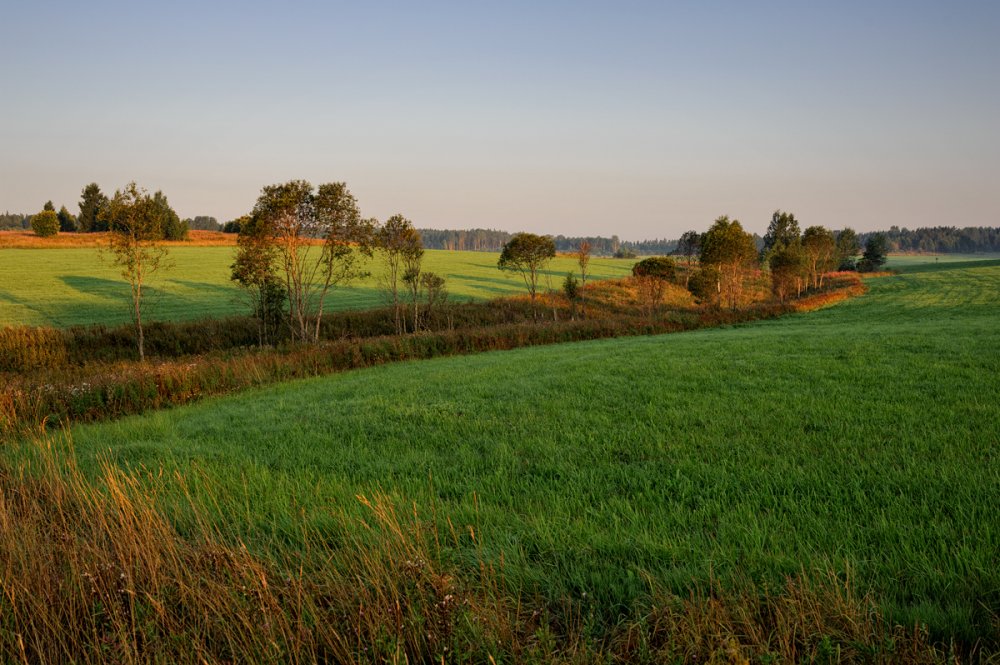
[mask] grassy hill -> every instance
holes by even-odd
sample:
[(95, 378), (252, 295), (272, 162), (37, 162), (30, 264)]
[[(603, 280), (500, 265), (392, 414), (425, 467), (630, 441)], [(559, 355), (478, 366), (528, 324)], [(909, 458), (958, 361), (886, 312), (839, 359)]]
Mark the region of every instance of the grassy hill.
[[(833, 570), (874, 591), (893, 620), (971, 639), (997, 629), (989, 613), (1000, 609), (1000, 516), (1000, 352), (1000, 261), (911, 261), (902, 275), (872, 280), (868, 295), (826, 310), (743, 326), (662, 336), (580, 343), (388, 366), (279, 386), (122, 421), (72, 429), (75, 450), (87, 470), (104, 456), (120, 466), (182, 472), (195, 501), (213, 506), (224, 532), (262, 550), (299, 547), (302, 519), (337, 543), (341, 514), (363, 515), (357, 496), (381, 492), (438, 524), (442, 532), (475, 530), (477, 539), (456, 536), (447, 551), (460, 566), (482, 557), (503, 561), (507, 578), (548, 598), (588, 598), (609, 621), (656, 586), (683, 593), (687, 586), (747, 577), (768, 586), (802, 570)], [(167, 504), (176, 503), (177, 522), (184, 526), (186, 498), (159, 496)], [(481, 260), (483, 279), (504, 280)], [(482, 254), (446, 256), (473, 265)]]
[[(103, 262), (96, 248), (58, 248), (54, 249), (0, 249), (0, 325), (43, 325), (60, 327), (90, 323), (118, 324), (128, 322), (128, 286), (109, 262)], [(152, 279), (147, 301), (150, 320), (186, 320), (247, 312), (239, 291), (229, 278), (234, 248), (229, 246), (189, 247), (175, 246), (170, 248), (171, 269), (162, 271)], [(423, 269), (445, 276), (452, 299), (485, 299), (525, 291), (520, 276), (500, 272), (496, 266), (497, 254), (427, 250)], [(373, 262), (371, 269), (374, 276), (337, 291), (328, 300), (327, 310), (367, 308), (386, 304), (377, 279), (381, 268)], [(594, 258), (588, 269), (594, 279), (622, 277), (629, 274), (633, 261)], [(554, 288), (559, 288), (566, 272), (578, 269), (573, 258), (556, 258), (545, 272)]]

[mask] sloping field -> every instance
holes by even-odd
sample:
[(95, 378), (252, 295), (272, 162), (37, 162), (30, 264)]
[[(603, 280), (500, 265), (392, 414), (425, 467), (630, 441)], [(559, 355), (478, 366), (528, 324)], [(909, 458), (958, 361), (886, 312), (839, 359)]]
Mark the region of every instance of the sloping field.
[[(547, 597), (584, 599), (610, 618), (657, 586), (675, 590), (746, 576), (760, 584), (779, 585), (786, 574), (828, 568), (850, 576), (856, 588), (874, 590), (893, 621), (926, 623), (933, 633), (997, 639), (996, 615), (1000, 610), (1000, 313), (1000, 260), (912, 265), (904, 275), (871, 280), (869, 294), (825, 310), (752, 325), (663, 336), (591, 342), (394, 365), (289, 384), (114, 423), (73, 428), (72, 436), (85, 469), (103, 455), (124, 466), (181, 471), (197, 501), (214, 505), (227, 532), (245, 537), (255, 547), (296, 548), (300, 515), (338, 542), (336, 514), (362, 514), (357, 497), (381, 491), (438, 523), (444, 533), (457, 532), (451, 555), (461, 564), (483, 555), (503, 562), (506, 576)], [(477, 540), (461, 536), (472, 525)]]
[[(0, 249), (0, 325), (45, 325), (58, 327), (91, 323), (118, 324), (128, 322), (129, 288), (111, 263), (103, 260), (95, 248), (69, 248), (65, 249)], [(239, 290), (229, 279), (234, 247), (170, 247), (172, 267), (157, 274), (149, 285), (147, 307), (149, 320), (186, 320), (246, 313), (248, 307), (241, 300)], [(524, 292), (524, 285), (519, 276), (501, 272), (496, 268), (497, 254), (427, 250), (423, 269), (445, 276), (450, 297), (460, 299), (484, 299)], [(379, 285), (380, 266), (373, 261), (370, 269), (374, 276), (334, 292), (328, 299), (327, 310), (367, 308), (386, 304)], [(594, 279), (623, 277), (628, 274), (634, 261), (594, 258), (588, 269)], [(574, 258), (556, 258), (546, 272), (553, 288), (559, 289), (566, 272), (578, 269)], [(540, 283), (546, 287), (545, 275)]]

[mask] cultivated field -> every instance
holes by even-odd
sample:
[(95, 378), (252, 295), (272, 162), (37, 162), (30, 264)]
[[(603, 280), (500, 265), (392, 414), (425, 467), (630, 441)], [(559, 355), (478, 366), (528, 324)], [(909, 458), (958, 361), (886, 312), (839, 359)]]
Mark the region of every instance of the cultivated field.
[[(342, 516), (369, 517), (358, 497), (385, 493), (391, 503), (438, 527), (446, 559), (472, 574), (483, 559), (499, 566), (506, 581), (557, 608), (561, 599), (573, 599), (599, 632), (657, 589), (686, 594), (686, 589), (742, 579), (776, 589), (788, 575), (832, 570), (858, 590), (871, 589), (889, 618), (906, 626), (925, 623), (932, 634), (998, 640), (1000, 596), (1000, 455), (1000, 261), (898, 261), (906, 273), (869, 281), (869, 294), (825, 310), (741, 326), (663, 336), (597, 341), (399, 364), (287, 384), (122, 421), (72, 428), (73, 445), (86, 473), (96, 473), (98, 458), (139, 472), (140, 482), (157, 485), (161, 467), (185, 477), (185, 497), (162, 486), (157, 497), (185, 532), (194, 530), (189, 501), (214, 514), (223, 538), (244, 540), (252, 551), (280, 559), (318, 538), (328, 546), (353, 547), (358, 534), (344, 534)], [(481, 297), (518, 288), (518, 283), (495, 272), (492, 255), (428, 253), (428, 269), (468, 275), (452, 278), (453, 293)], [(223, 253), (177, 251), (178, 268), (170, 276), (210, 295), (177, 297), (175, 312), (189, 314), (194, 302), (229, 302)], [(69, 324), (84, 292), (108, 300), (60, 277), (72, 271), (49, 266), (48, 285), (62, 283), (63, 303), (37, 317)], [(68, 253), (61, 262), (81, 261), (80, 274), (93, 269), (90, 255)], [(595, 271), (609, 276), (626, 263), (596, 262)], [(358, 303), (375, 298), (371, 286), (357, 290)]]
[[(97, 323), (119, 324), (128, 322), (129, 286), (109, 262), (104, 262), (96, 248), (60, 248), (56, 249), (0, 249), (0, 325), (66, 326)], [(242, 302), (239, 289), (229, 280), (234, 248), (230, 246), (174, 246), (169, 249), (173, 267), (154, 276), (147, 292), (148, 320), (185, 320), (247, 313), (247, 305)], [(523, 292), (525, 288), (519, 276), (500, 272), (496, 266), (497, 255), (492, 253), (427, 250), (422, 269), (444, 276), (452, 299), (486, 299)], [(374, 276), (338, 290), (328, 299), (327, 310), (368, 308), (386, 304), (377, 278), (382, 268), (373, 262), (370, 270)], [(594, 258), (588, 269), (594, 279), (623, 277), (628, 274), (634, 261)], [(553, 288), (558, 289), (566, 273), (578, 267), (572, 258), (555, 258), (545, 272)]]

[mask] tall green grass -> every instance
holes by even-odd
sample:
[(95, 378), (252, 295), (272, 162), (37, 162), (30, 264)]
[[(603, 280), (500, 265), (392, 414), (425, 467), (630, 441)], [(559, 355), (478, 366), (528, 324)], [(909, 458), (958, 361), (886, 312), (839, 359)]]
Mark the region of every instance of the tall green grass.
[[(73, 249), (0, 249), (0, 325), (64, 326), (94, 324), (114, 325), (128, 322), (128, 286), (111, 264), (102, 261), (98, 250), (90, 248)], [(170, 249), (171, 267), (155, 275), (147, 292), (148, 320), (186, 320), (246, 313), (248, 308), (241, 300), (239, 291), (229, 279), (234, 247), (175, 247)], [(520, 277), (496, 269), (497, 254), (427, 250), (423, 269), (446, 277), (446, 287), (453, 299), (488, 299), (525, 291)], [(373, 260), (369, 268), (374, 276), (333, 292), (328, 302), (327, 311), (376, 307), (386, 303), (379, 285), (380, 266)], [(588, 268), (593, 279), (617, 278), (629, 275), (632, 261), (594, 258)], [(559, 289), (566, 272), (577, 269), (575, 259), (555, 258), (542, 278), (542, 287), (548, 281), (554, 289)]]
[[(302, 521), (337, 542), (339, 516), (364, 513), (355, 496), (380, 491), (401, 505), (439, 506), (440, 529), (478, 535), (445, 546), (443, 557), (458, 567), (473, 566), (480, 556), (503, 565), (506, 577), (528, 593), (585, 603), (609, 625), (657, 588), (674, 591), (747, 577), (766, 587), (804, 570), (849, 571), (859, 588), (872, 589), (891, 621), (926, 624), (934, 634), (998, 641), (1000, 506), (1000, 260), (923, 268), (869, 282), (870, 294), (829, 309), (751, 324), (672, 335), (598, 341), (394, 365), (278, 386), (122, 421), (74, 428), (71, 436), (84, 469), (96, 470), (101, 457), (121, 467), (176, 471), (190, 478), (190, 492), (214, 514), (225, 537), (244, 540), (260, 552), (301, 548)], [(184, 501), (161, 496), (182, 529), (194, 529)]]

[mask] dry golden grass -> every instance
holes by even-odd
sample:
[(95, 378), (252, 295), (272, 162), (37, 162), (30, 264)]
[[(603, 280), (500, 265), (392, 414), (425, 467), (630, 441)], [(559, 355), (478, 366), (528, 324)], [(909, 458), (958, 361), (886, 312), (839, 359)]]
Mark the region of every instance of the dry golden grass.
[[(0, 231), (0, 249), (39, 249), (62, 248), (91, 248), (108, 246), (107, 233), (61, 233), (48, 238), (41, 238), (32, 231)], [(164, 246), (235, 246), (237, 235), (218, 232), (191, 230), (189, 239), (184, 241), (164, 241)]]

